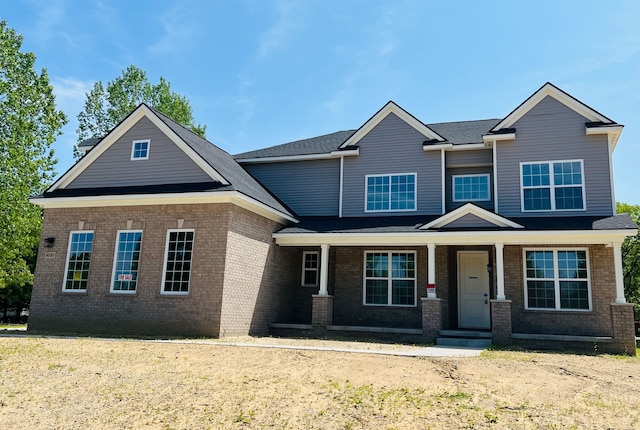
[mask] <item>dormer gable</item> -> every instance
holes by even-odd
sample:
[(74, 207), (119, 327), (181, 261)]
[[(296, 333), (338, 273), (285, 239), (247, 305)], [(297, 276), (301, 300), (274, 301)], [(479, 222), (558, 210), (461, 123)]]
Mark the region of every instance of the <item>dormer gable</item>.
[(482, 139), (486, 142), (514, 139), (517, 131), (513, 128), (517, 121), (518, 121), (547, 97), (552, 98), (578, 114), (585, 118), (585, 132), (587, 135), (600, 134), (607, 134), (611, 142), (611, 152), (614, 149), (620, 134), (622, 130), (622, 126), (549, 82), (547, 82), (491, 129)]
[[(178, 148), (181, 155), (182, 154), (200, 169), (203, 177), (213, 182), (217, 182), (223, 185), (229, 185), (229, 181), (207, 162), (182, 139), (160, 118), (156, 112), (145, 104), (141, 104), (102, 139), (83, 157), (53, 184), (46, 192), (52, 192), (58, 189), (63, 189), (69, 186), (84, 172), (135, 126), (142, 122), (148, 123), (157, 129), (174, 145)], [(154, 142), (145, 139), (127, 142), (130, 155), (130, 160), (134, 160), (142, 140), (147, 140), (145, 157), (138, 157), (146, 160), (153, 151)], [(113, 166), (113, 170), (117, 170), (118, 166)]]
[(434, 230), (446, 228), (497, 228), (524, 228), (523, 226), (497, 214), (493, 213), (471, 203), (468, 203), (419, 227), (420, 230)]
[(358, 142), (390, 114), (394, 114), (425, 137), (425, 141), (441, 142), (445, 142), (446, 139), (427, 126), (405, 110), (392, 101), (390, 101), (377, 112), (358, 129), (346, 140), (338, 147), (341, 149), (357, 146)]

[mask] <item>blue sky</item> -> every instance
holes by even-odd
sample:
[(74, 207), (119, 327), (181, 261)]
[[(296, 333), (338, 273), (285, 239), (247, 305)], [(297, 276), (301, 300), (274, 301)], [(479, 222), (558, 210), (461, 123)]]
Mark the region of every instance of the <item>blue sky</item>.
[(72, 165), (72, 146), (76, 142), (77, 114), (81, 111), (85, 96), (95, 81), (112, 81), (131, 63), (145, 70), (153, 83), (163, 75), (177, 92), (190, 99), (196, 122), (207, 125), (207, 139), (232, 154), (341, 130), (357, 128), (390, 99), (427, 123), (504, 117), (548, 80), (598, 111), (626, 126), (614, 154), (616, 200), (640, 205), (636, 170), (640, 159), (640, 1), (425, 1), (330, 0), (286, 1), (248, 0), (223, 1), (17, 0), (2, 3), (0, 17), (24, 37), (23, 49), (36, 53), (38, 68), (47, 68), (59, 106), (71, 120), (54, 146), (59, 162), (57, 169), (60, 174)]

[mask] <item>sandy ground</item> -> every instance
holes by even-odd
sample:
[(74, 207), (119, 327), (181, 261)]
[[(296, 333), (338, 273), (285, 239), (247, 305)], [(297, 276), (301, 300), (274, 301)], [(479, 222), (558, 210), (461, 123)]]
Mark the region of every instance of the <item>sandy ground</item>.
[[(525, 352), (489, 351), (476, 358), (417, 358), (323, 351), (246, 348), (221, 344), (165, 343), (119, 340), (19, 338), (1, 337), (0, 342), (0, 428), (65, 429), (95, 428), (212, 429), (404, 429), (487, 428), (532, 429), (640, 429), (640, 359), (611, 356), (592, 356)], [(341, 346), (355, 345), (358, 349), (411, 348), (407, 346), (337, 342)], [(231, 341), (252, 343), (287, 342), (280, 340), (242, 338)], [(306, 345), (332, 346), (334, 341), (301, 341), (294, 341)]]

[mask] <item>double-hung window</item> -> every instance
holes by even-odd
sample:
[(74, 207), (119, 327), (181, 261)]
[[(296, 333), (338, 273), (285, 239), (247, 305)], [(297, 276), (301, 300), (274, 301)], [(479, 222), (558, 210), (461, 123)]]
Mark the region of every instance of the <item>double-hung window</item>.
[(569, 160), (564, 161), (537, 162), (533, 163), (521, 163), (522, 205), (522, 211), (585, 210), (583, 160)]
[(366, 251), (364, 269), (364, 305), (403, 306), (416, 306), (416, 254), (412, 251)]
[(319, 253), (316, 251), (304, 251), (303, 254), (302, 278), (301, 280), (302, 286), (309, 287), (313, 287), (318, 286), (319, 264)]
[(63, 291), (68, 292), (85, 292), (87, 288), (92, 252), (92, 248), (94, 236), (94, 231), (71, 231), (70, 236), (69, 245), (67, 257), (66, 270), (63, 283)]
[(183, 295), (188, 294), (189, 290), (194, 238), (194, 230), (186, 230), (167, 230), (167, 236), (165, 258), (165, 267), (162, 284), (162, 293), (165, 294)]
[(131, 160), (145, 160), (149, 158), (150, 140), (136, 140), (132, 142)]
[(111, 287), (111, 292), (116, 293), (127, 293), (131, 294), (135, 293), (137, 284), (139, 268), (142, 237), (142, 231), (132, 231), (118, 231), (114, 259), (113, 273)]
[(486, 201), (490, 200), (490, 174), (471, 174), (469, 175), (452, 175), (453, 191), (453, 202), (468, 201)]
[(525, 293), (527, 309), (564, 310), (591, 310), (590, 285), (588, 254), (586, 249), (524, 249), (525, 271)]
[(365, 212), (404, 211), (416, 211), (416, 173), (409, 173), (407, 174), (371, 175), (366, 175), (366, 193)]

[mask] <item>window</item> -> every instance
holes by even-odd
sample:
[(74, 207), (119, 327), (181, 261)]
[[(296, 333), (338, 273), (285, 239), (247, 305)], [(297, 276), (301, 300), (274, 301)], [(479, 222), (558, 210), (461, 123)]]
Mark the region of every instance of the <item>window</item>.
[(522, 211), (585, 210), (584, 195), (583, 164), (581, 159), (573, 161), (558, 161), (535, 163), (521, 163), (522, 205)]
[(416, 173), (409, 174), (381, 175), (370, 175), (366, 176), (366, 199), (365, 212), (398, 211), (411, 211), (416, 210)]
[(309, 286), (313, 287), (318, 286), (319, 262), (319, 253), (314, 251), (304, 251), (303, 253), (302, 280), (302, 286)]
[(526, 305), (527, 309), (576, 310), (591, 310), (590, 295), (590, 283), (588, 267), (588, 256), (586, 250), (577, 249), (537, 250), (524, 250), (525, 270), (525, 284)]
[(131, 160), (144, 160), (148, 159), (149, 155), (150, 144), (150, 140), (137, 140), (133, 141), (132, 145)]
[(490, 178), (489, 174), (475, 174), (471, 175), (452, 175), (453, 189), (453, 202), (464, 201), (486, 201), (490, 200)]
[(404, 306), (416, 306), (416, 283), (415, 252), (407, 252), (369, 251), (365, 252), (364, 283), (364, 304), (369, 305)]
[(135, 293), (137, 284), (139, 266), (142, 235), (142, 231), (119, 231), (117, 234), (117, 241), (115, 249), (113, 273), (111, 288), (111, 292), (120, 293)]
[(87, 287), (92, 251), (92, 247), (94, 235), (93, 231), (78, 231), (70, 233), (69, 247), (67, 258), (66, 271), (63, 284), (63, 291), (74, 292), (85, 292)]
[(169, 230), (167, 233), (167, 240), (165, 257), (166, 259), (163, 280), (162, 293), (167, 294), (187, 294), (189, 291), (189, 286), (194, 237), (194, 230)]

